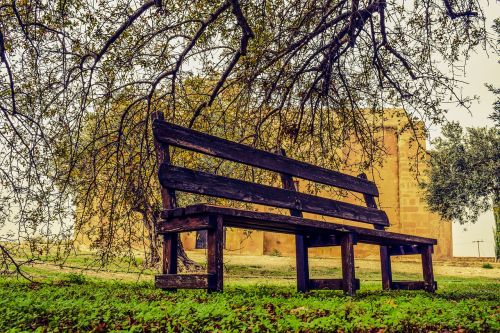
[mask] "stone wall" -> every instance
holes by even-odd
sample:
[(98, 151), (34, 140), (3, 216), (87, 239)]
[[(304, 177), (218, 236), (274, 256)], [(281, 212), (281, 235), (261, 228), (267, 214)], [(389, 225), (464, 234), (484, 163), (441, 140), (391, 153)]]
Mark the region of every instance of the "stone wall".
[[(436, 258), (447, 258), (452, 257), (452, 231), (450, 222), (440, 220), (439, 216), (428, 211), (417, 178), (421, 179), (425, 167), (424, 163), (417, 163), (416, 156), (422, 159), (426, 157), (424, 153), (426, 141), (422, 134), (422, 123), (416, 123), (416, 128), (403, 131), (404, 116), (397, 115), (384, 122), (383, 129), (376, 135), (382, 141), (387, 153), (381, 166), (367, 172), (369, 179), (374, 180), (379, 189), (380, 195), (376, 203), (386, 212), (390, 221), (389, 231), (435, 238), (439, 241), (434, 254)], [(295, 255), (295, 250), (294, 236), (268, 232), (256, 231), (249, 232), (236, 229), (227, 229), (226, 234), (226, 250), (232, 253), (257, 255), (266, 254)], [(378, 257), (378, 246), (359, 244), (356, 248), (356, 256), (361, 257)], [(336, 247), (310, 249), (310, 256), (327, 257), (340, 255), (340, 249)], [(196, 233), (182, 234), (183, 243), (187, 249), (194, 249)], [(366, 227), (372, 227), (369, 225), (336, 220), (336, 219), (304, 214), (309, 217)], [(352, 195), (343, 199), (347, 201), (362, 204), (361, 198)], [(339, 199), (336, 195), (322, 190), (319, 195)], [(259, 206), (259, 210), (270, 211), (277, 211), (287, 214), (285, 210), (275, 210)], [(303, 189), (307, 185), (305, 181), (299, 181), (299, 189)], [(413, 139), (417, 133), (417, 140)]]

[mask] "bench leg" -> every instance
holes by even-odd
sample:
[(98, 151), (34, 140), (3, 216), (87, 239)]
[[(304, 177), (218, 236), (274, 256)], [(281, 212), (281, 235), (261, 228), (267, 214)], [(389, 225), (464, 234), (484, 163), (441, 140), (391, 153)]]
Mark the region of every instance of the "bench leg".
[(295, 235), (296, 247), (296, 260), (297, 282), (297, 288), (298, 292), (307, 292), (309, 289), (309, 273), (308, 254), (308, 250), (305, 236), (301, 235)]
[(353, 234), (349, 233), (342, 236), (341, 241), (342, 268), (342, 282), (344, 293), (350, 295), (354, 295), (356, 290), (355, 272), (354, 257), (354, 238)]
[(207, 235), (207, 269), (209, 274), (213, 274), (213, 279), (209, 280), (208, 292), (223, 291), (223, 221), (222, 216), (211, 216), (213, 228), (208, 230)]
[(380, 246), (380, 258), (381, 266), (382, 286), (383, 290), (389, 290), (391, 289), (392, 281), (392, 276), (391, 261), (387, 246)]
[(432, 252), (433, 248), (432, 244), (427, 246), (422, 246), (421, 249), (422, 266), (423, 270), (424, 287), (426, 291), (431, 292), (435, 292), (436, 286), (434, 280), (433, 268), (432, 261)]
[[(173, 233), (171, 234), (167, 234), (163, 235), (163, 244), (162, 267), (162, 274), (177, 274), (178, 268), (178, 233)], [(170, 288), (165, 290), (175, 291), (175, 288)]]

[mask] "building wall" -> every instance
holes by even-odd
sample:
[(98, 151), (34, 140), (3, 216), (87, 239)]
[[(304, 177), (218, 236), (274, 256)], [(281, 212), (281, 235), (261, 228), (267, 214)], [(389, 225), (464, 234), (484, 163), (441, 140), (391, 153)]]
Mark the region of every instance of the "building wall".
[[(422, 134), (422, 129), (417, 128), (418, 141), (412, 140), (414, 136), (412, 130), (402, 131), (403, 117), (398, 115), (384, 122), (383, 130), (375, 135), (383, 142), (387, 153), (381, 166), (367, 173), (369, 179), (374, 180), (379, 189), (380, 195), (377, 201), (378, 206), (387, 213), (390, 222), (389, 231), (435, 238), (439, 241), (435, 249), (435, 257), (442, 258), (452, 257), (452, 239), (451, 222), (440, 220), (439, 216), (430, 212), (427, 208), (416, 175), (424, 171), (424, 163), (416, 164), (415, 155), (425, 158), (425, 154), (421, 154), (425, 149), (425, 139)], [(277, 234), (269, 232), (255, 231), (250, 232), (237, 229), (227, 229), (226, 234), (226, 250), (232, 253), (257, 255), (266, 254), (295, 255), (294, 235)], [(340, 256), (340, 247), (310, 248), (310, 256), (323, 257)], [(359, 257), (378, 257), (378, 246), (363, 244), (357, 244), (355, 253)], [(329, 218), (306, 213), (303, 216), (308, 217), (371, 228), (369, 225)], [(187, 249), (194, 249), (196, 233), (182, 234), (183, 243)], [(345, 198), (345, 201), (362, 204), (361, 198), (352, 195)], [(279, 210), (261, 207), (257, 210), (272, 211), (278, 211), (287, 215), (287, 210)], [(299, 190), (306, 187), (306, 181), (299, 181)], [(332, 197), (332, 193), (321, 191), (320, 196)], [(356, 158), (355, 153), (352, 158)]]

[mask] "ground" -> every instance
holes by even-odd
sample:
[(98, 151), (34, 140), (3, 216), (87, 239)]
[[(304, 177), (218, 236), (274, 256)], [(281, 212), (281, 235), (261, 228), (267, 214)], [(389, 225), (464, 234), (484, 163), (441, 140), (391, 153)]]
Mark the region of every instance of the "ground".
[[(449, 331), (468, 332), (500, 332), (500, 264), (488, 265), (478, 261), (439, 261), (434, 264), (439, 289), (435, 295), (419, 291), (381, 291), (378, 260), (356, 260), (357, 274), (361, 281), (361, 289), (355, 297), (344, 296), (340, 291), (314, 291), (303, 295), (294, 291), (294, 258), (273, 256), (242, 256), (227, 254), (225, 258), (226, 276), (224, 293), (209, 294), (200, 290), (166, 292), (153, 287), (153, 271), (143, 270), (141, 274), (128, 272), (129, 268), (118, 265), (114, 270), (102, 271), (84, 269), (85, 256), (72, 257), (64, 268), (41, 262), (27, 269), (43, 283), (34, 284), (12, 277), (4, 276), (0, 278), (0, 331), (136, 331), (211, 332), (215, 331), (234, 332), (276, 332), (445, 332)], [(340, 277), (340, 259), (311, 259), (311, 277)], [(396, 260), (393, 265), (395, 280), (420, 279), (420, 263), (408, 257), (403, 261)], [(191, 252), (190, 257), (200, 260), (204, 257), (203, 252)]]

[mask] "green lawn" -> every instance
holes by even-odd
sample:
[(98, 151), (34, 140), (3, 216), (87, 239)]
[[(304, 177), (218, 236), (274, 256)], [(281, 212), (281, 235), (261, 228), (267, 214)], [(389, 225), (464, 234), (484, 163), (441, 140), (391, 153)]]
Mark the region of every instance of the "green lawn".
[[(500, 284), (497, 278), (478, 276), (469, 278), (436, 274), (440, 290), (434, 295), (419, 291), (380, 291), (380, 283), (375, 269), (365, 268), (371, 265), (360, 262), (360, 276), (362, 288), (355, 297), (346, 297), (339, 291), (316, 291), (304, 294), (295, 293), (293, 271), (288, 265), (261, 264), (243, 265), (236, 262), (226, 266), (227, 276), (224, 293), (210, 294), (200, 290), (184, 290), (176, 292), (167, 292), (153, 288), (151, 272), (146, 272), (139, 282), (135, 282), (137, 275), (131, 275), (129, 279), (119, 278), (112, 274), (88, 275), (44, 267), (32, 267), (30, 272), (38, 274), (41, 283), (33, 284), (11, 277), (0, 277), (0, 332), (34, 331), (130, 331), (211, 332), (215, 331), (236, 332), (423, 332), (431, 331), (490, 332), (500, 332)], [(312, 266), (313, 275), (339, 275), (338, 268), (321, 267), (322, 260)], [(405, 272), (412, 270), (406, 269), (395, 274), (405, 278), (418, 278), (417, 274)], [(499, 268), (496, 266), (485, 273), (495, 276)], [(476, 275), (481, 275), (482, 267), (478, 266)], [(276, 262), (284, 262), (285, 259), (276, 258)], [(405, 263), (409, 267), (418, 263)]]

